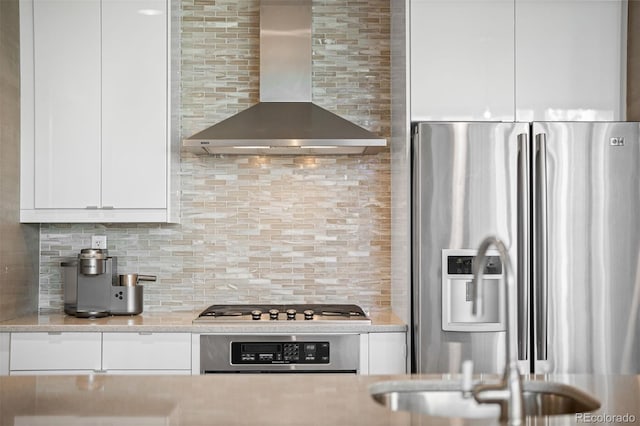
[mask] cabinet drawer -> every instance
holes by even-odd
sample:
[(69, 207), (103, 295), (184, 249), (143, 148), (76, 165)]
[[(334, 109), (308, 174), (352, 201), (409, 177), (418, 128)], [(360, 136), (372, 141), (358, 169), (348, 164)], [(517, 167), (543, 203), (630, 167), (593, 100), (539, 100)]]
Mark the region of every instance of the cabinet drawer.
[(191, 334), (185, 333), (103, 333), (103, 369), (108, 371), (113, 370), (191, 370)]
[(48, 333), (44, 332), (30, 333), (12, 333), (10, 347), (10, 370), (14, 371), (25, 370), (101, 370), (101, 333)]

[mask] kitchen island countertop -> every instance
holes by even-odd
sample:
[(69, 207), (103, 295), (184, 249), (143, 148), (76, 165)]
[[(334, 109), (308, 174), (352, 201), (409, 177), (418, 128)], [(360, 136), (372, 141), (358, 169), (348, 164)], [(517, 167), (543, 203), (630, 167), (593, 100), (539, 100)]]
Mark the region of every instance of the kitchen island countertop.
[[(10, 376), (0, 377), (0, 425), (50, 425), (54, 424), (77, 425), (98, 424), (103, 425), (169, 425), (192, 426), (219, 425), (339, 425), (343, 426), (404, 425), (479, 425), (497, 424), (497, 420), (467, 420), (430, 417), (404, 412), (392, 412), (373, 401), (367, 390), (371, 384), (386, 380), (442, 379), (442, 376), (363, 376), (334, 374), (312, 375), (297, 374), (269, 375), (238, 374), (233, 375), (183, 376)], [(587, 423), (611, 423), (612, 419), (626, 419), (629, 424), (640, 423), (640, 376), (564, 376), (549, 376), (548, 379), (573, 384), (590, 393), (602, 402), (602, 407), (586, 417), (579, 418), (574, 415), (555, 416), (526, 423), (538, 425), (575, 425)]]
[[(200, 333), (242, 333), (246, 332), (289, 333), (308, 331), (310, 325), (303, 322), (283, 321), (256, 324), (249, 321), (241, 324), (235, 323), (192, 323), (200, 311), (185, 311), (183, 312), (147, 312), (133, 316), (112, 316), (95, 319), (88, 319), (78, 318), (58, 312), (33, 314), (6, 321), (0, 322), (0, 333), (5, 332), (81, 332), (85, 331), (102, 332), (177, 332)], [(385, 311), (370, 313), (371, 324), (354, 323), (347, 321), (343, 323), (313, 323), (313, 331), (319, 333), (357, 333), (380, 332), (407, 332), (407, 325), (392, 313)]]

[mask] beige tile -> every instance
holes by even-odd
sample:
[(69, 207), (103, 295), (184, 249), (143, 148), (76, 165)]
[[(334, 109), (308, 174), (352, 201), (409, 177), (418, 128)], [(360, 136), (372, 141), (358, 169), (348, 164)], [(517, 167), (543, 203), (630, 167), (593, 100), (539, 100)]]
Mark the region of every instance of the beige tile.
[[(97, 232), (108, 236), (110, 253), (117, 256), (121, 271), (156, 274), (159, 281), (145, 286), (145, 311), (201, 308), (211, 303), (254, 302), (358, 302), (367, 308), (388, 309), (390, 305), (390, 162), (388, 152), (372, 156), (286, 157), (203, 157), (182, 153), (182, 223), (178, 225), (43, 225), (41, 236), (43, 243), (41, 293), (41, 307), (62, 307), (59, 260), (74, 255), (90, 244), (90, 236)], [(258, 0), (182, 0), (182, 67), (181, 134), (185, 137), (258, 102), (259, 94)], [(389, 1), (313, 1), (314, 102), (382, 136), (389, 137), (390, 115)]]

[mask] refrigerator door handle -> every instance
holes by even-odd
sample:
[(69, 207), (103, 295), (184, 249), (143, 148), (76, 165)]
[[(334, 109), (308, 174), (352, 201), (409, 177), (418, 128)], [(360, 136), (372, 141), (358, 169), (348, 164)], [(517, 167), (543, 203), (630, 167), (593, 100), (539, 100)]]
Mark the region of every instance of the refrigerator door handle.
[(517, 292), (518, 298), (517, 319), (518, 329), (517, 338), (518, 360), (527, 360), (529, 349), (528, 345), (529, 341), (529, 299), (530, 277), (529, 255), (530, 235), (528, 226), (529, 222), (529, 202), (530, 198), (529, 179), (529, 135), (525, 133), (517, 134), (518, 150), (517, 183), (518, 187), (517, 200), (518, 212), (517, 235), (517, 281), (518, 288)]
[(535, 245), (535, 265), (536, 271), (535, 275), (536, 291), (535, 297), (536, 345), (536, 360), (547, 360), (547, 335), (548, 287), (548, 267), (547, 260), (548, 250), (547, 227), (547, 173), (546, 166), (547, 162), (546, 133), (535, 134), (536, 146), (536, 154), (535, 165), (536, 169), (535, 188)]

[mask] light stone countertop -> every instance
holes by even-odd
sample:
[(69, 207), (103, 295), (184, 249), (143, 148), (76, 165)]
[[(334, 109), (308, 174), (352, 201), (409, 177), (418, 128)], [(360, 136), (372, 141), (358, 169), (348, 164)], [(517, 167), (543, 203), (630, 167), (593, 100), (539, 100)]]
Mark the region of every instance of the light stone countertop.
[[(8, 376), (0, 377), (0, 425), (114, 425), (169, 425), (192, 426), (219, 425), (310, 425), (353, 426), (400, 425), (485, 425), (498, 424), (497, 420), (469, 420), (440, 418), (402, 412), (393, 412), (378, 404), (370, 397), (368, 389), (371, 384), (387, 380), (443, 379), (443, 376), (365, 376), (330, 374), (274, 374), (264, 375), (242, 374), (232, 375), (224, 374), (204, 376)], [(549, 376), (548, 379), (572, 384), (591, 394), (601, 401), (602, 407), (591, 414), (589, 422), (572, 415), (556, 416), (545, 418), (529, 418), (527, 425), (581, 425), (587, 423), (610, 424), (611, 416), (624, 416), (640, 424), (640, 376), (566, 376)]]
[(407, 332), (407, 326), (396, 316), (389, 312), (371, 312), (370, 316), (372, 320), (371, 324), (353, 323), (349, 322), (325, 324), (321, 322), (310, 324), (302, 322), (282, 321), (263, 323), (253, 323), (249, 321), (245, 324), (203, 323), (193, 324), (193, 319), (197, 317), (200, 311), (188, 311), (186, 312), (144, 312), (140, 315), (130, 316), (113, 316), (96, 319), (87, 319), (72, 317), (60, 312), (35, 314), (0, 322), (0, 333), (5, 332), (177, 332), (200, 333), (250, 333), (254, 332), (269, 333), (291, 333), (312, 331), (318, 333), (358, 333), (381, 332)]

